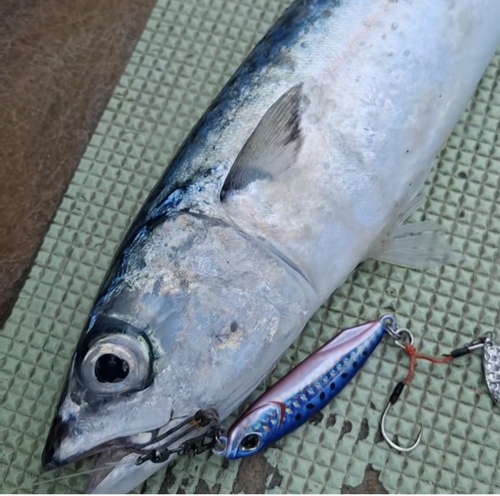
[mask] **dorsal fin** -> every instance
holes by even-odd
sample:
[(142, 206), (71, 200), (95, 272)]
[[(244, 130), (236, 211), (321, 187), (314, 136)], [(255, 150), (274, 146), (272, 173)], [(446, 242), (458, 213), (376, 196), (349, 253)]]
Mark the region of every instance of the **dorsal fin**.
[(249, 184), (260, 179), (273, 179), (278, 175), (291, 167), (295, 162), (303, 140), (300, 125), (300, 109), (302, 82), (290, 89), (275, 102), (263, 117), (237, 157), (226, 179), (221, 192), (221, 200), (224, 201), (225, 197), (233, 191), (243, 189)]

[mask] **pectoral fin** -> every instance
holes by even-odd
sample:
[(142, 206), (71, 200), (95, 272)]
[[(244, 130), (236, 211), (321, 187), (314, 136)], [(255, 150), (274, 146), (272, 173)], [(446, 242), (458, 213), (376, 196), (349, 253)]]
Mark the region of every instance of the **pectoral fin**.
[(293, 166), (302, 144), (302, 138), (300, 124), (300, 108), (302, 84), (298, 84), (290, 89), (275, 102), (263, 117), (237, 157), (225, 181), (221, 193), (222, 202), (232, 192), (243, 189), (253, 182), (259, 180), (274, 180), (281, 174)]

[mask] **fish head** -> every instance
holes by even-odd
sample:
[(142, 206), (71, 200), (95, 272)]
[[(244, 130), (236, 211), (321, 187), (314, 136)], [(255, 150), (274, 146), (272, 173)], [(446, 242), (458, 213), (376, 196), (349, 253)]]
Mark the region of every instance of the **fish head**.
[[(243, 402), (270, 370), (295, 336), (288, 331), (299, 315), (305, 320), (304, 305), (308, 304), (304, 291), (289, 268), (269, 252), (258, 249), (252, 239), (223, 223), (185, 214), (158, 224), (151, 231), (127, 246), (126, 257), (117, 258), (100, 291), (74, 353), (67, 378), (43, 454), (43, 465), (48, 469), (62, 466), (98, 453), (118, 452), (131, 454), (169, 444), (173, 437), (163, 436), (201, 410), (215, 409), (222, 420)], [(151, 474), (148, 464), (134, 468), (134, 480), (127, 485), (130, 491)], [(200, 434), (196, 430), (176, 443)], [(118, 484), (118, 474), (124, 472), (116, 468), (113, 480)], [(163, 444), (157, 445), (160, 436)]]
[(172, 404), (170, 396), (158, 396), (153, 403), (150, 398), (157, 392), (154, 348), (147, 334), (121, 319), (100, 315), (92, 324), (90, 329), (80, 341), (74, 354), (43, 454), (42, 463), (46, 469), (56, 468), (108, 449), (126, 446), (139, 447), (151, 441), (157, 434), (160, 427), (169, 423)]
[(218, 440), (220, 444), (213, 450), (215, 454), (226, 457), (228, 459), (237, 459), (247, 457), (258, 453), (273, 441), (281, 423), (281, 409), (279, 405), (274, 403), (266, 403), (252, 408), (235, 422), (228, 431), (227, 436), (220, 436)]

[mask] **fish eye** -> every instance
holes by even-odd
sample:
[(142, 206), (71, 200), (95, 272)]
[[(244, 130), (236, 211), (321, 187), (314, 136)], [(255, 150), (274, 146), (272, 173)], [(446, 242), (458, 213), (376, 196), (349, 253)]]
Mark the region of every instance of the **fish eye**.
[(89, 348), (82, 361), (80, 370), (83, 381), (88, 388), (99, 393), (120, 393), (143, 388), (149, 377), (150, 367), (150, 358), (147, 345), (140, 338), (121, 334), (107, 335), (99, 339)]
[(114, 354), (104, 354), (98, 358), (95, 364), (95, 376), (98, 381), (102, 383), (111, 383), (122, 382), (127, 376), (129, 372), (129, 366), (127, 361)]
[(244, 451), (252, 451), (256, 449), (260, 446), (261, 442), (261, 439), (259, 435), (253, 433), (244, 437), (240, 445), (240, 448)]

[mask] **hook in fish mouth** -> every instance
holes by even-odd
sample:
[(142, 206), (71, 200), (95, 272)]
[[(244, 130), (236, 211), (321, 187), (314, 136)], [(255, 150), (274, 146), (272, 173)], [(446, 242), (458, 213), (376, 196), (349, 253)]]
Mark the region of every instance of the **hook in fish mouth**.
[[(214, 447), (219, 437), (220, 429), (220, 418), (216, 410), (210, 408), (206, 410), (198, 410), (195, 415), (186, 419), (181, 423), (152, 440), (148, 445), (138, 449), (134, 447), (132, 450), (136, 453), (142, 455), (136, 461), (135, 465), (141, 465), (148, 461), (155, 463), (163, 463), (167, 461), (172, 454), (184, 455), (185, 454), (198, 454)], [(183, 442), (176, 448), (170, 449), (169, 447), (195, 430), (205, 430), (202, 434)], [(149, 446), (157, 445), (162, 440), (171, 436), (175, 435), (168, 443), (160, 447), (145, 449)], [(190, 426), (185, 430), (179, 432), (184, 426)], [(205, 442), (208, 437), (210, 440)]]
[[(139, 455), (135, 464), (140, 465), (148, 461), (155, 463), (163, 463), (173, 454), (197, 454), (215, 446), (220, 432), (220, 422), (218, 412), (211, 408), (204, 410), (198, 410), (194, 415), (189, 417), (170, 429), (159, 435), (160, 429), (147, 433), (152, 437), (146, 443), (127, 445), (127, 439), (116, 440), (112, 442), (104, 443), (92, 449), (78, 455), (59, 461), (56, 455), (57, 448), (67, 433), (68, 425), (61, 419), (56, 416), (51, 429), (51, 441), (46, 444), (42, 456), (42, 467), (44, 471), (49, 471), (77, 461), (92, 455), (101, 453), (112, 447), (121, 447)], [(194, 431), (204, 431), (199, 435), (183, 442), (176, 448), (170, 449), (170, 447)], [(163, 445), (157, 446), (164, 440), (169, 440)], [(208, 437), (209, 441), (205, 442)]]

